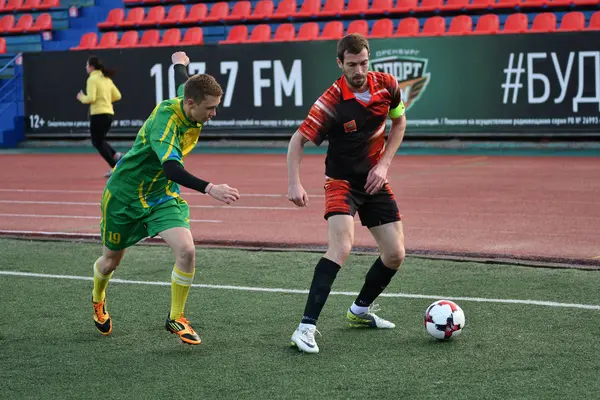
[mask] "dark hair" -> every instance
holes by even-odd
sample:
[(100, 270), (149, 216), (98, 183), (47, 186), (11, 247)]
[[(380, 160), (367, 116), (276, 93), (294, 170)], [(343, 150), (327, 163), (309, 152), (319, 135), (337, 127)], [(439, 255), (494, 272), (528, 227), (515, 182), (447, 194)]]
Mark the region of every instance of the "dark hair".
[(214, 97), (222, 96), (223, 92), (221, 87), (213, 76), (205, 74), (198, 74), (189, 78), (186, 82), (184, 88), (184, 100), (193, 99), (195, 103), (199, 104), (203, 101), (206, 95), (216, 96)]
[(93, 67), (94, 69), (99, 70), (103, 73), (103, 75), (109, 78), (111, 78), (115, 75), (116, 71), (115, 70), (106, 68), (102, 62), (99, 58), (95, 56), (91, 56), (88, 60), (87, 62), (89, 66)]
[(362, 50), (366, 48), (368, 53), (370, 53), (370, 50), (368, 40), (363, 36), (357, 33), (353, 33), (348, 35), (347, 35), (340, 40), (337, 45), (337, 56), (342, 63), (344, 60), (344, 55), (346, 51), (352, 54), (359, 54)]

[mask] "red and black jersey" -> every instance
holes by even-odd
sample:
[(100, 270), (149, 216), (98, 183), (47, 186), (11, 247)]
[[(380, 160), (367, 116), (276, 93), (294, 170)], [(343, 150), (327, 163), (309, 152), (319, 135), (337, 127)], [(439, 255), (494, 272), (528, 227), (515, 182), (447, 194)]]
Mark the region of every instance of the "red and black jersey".
[(370, 99), (369, 103), (365, 103), (358, 99), (348, 86), (343, 76), (325, 91), (313, 105), (307, 117), (299, 128), (299, 132), (310, 141), (319, 146), (326, 138), (329, 142), (326, 160), (326, 175), (331, 178), (346, 180), (358, 185), (363, 185), (371, 168), (376, 165), (382, 155), (385, 142), (385, 124), (389, 111), (401, 104), (401, 92), (397, 81), (391, 74), (369, 71), (367, 77)]

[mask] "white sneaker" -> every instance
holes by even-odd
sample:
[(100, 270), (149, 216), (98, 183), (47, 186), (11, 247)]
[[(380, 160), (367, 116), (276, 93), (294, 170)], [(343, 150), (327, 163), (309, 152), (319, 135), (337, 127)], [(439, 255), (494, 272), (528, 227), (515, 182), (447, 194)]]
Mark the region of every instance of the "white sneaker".
[(390, 329), (395, 328), (395, 324), (380, 317), (373, 312), (381, 310), (377, 305), (372, 305), (366, 313), (355, 315), (349, 308), (346, 316), (350, 327), (361, 328), (361, 327)]
[(315, 340), (315, 332), (319, 333), (316, 329), (316, 325), (304, 324), (301, 323), (293, 334), (291, 338), (291, 345), (297, 347), (299, 351), (310, 353), (318, 353), (319, 349), (317, 344)]

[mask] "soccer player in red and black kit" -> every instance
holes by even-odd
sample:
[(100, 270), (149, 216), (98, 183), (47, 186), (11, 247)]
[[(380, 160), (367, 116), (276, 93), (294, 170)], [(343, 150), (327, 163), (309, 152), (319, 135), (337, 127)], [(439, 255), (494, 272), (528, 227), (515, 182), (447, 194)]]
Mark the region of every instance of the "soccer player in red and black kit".
[[(394, 328), (394, 324), (374, 314), (373, 302), (387, 286), (405, 258), (404, 240), (400, 214), (394, 195), (387, 181), (388, 169), (403, 139), (406, 125), (405, 110), (397, 80), (391, 74), (369, 71), (369, 42), (360, 34), (350, 34), (341, 39), (337, 46), (337, 62), (343, 74), (313, 105), (307, 117), (290, 140), (287, 157), (288, 173), (288, 199), (300, 207), (308, 205), (308, 196), (300, 182), (299, 171), (304, 146), (309, 140), (319, 146), (325, 138), (329, 142), (325, 165), (325, 218), (328, 223), (328, 250), (317, 263), (301, 323), (291, 337), (292, 344), (303, 352), (318, 353), (319, 349), (315, 340), (316, 324), (337, 274), (351, 251), (354, 238), (354, 216), (357, 211), (362, 224), (370, 230), (380, 250), (380, 255), (367, 273), (364, 284), (358, 296), (347, 312), (346, 317), (351, 327)], [(385, 144), (386, 119), (389, 115), (392, 121), (388, 139)]]

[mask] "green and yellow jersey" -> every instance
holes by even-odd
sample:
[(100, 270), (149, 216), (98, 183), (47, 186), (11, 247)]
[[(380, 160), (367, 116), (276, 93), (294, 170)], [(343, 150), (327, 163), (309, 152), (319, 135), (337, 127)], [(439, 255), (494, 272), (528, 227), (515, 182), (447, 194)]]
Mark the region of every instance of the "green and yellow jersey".
[(111, 195), (125, 203), (140, 207), (147, 208), (160, 204), (170, 199), (179, 197), (180, 188), (178, 184), (167, 179), (164, 175), (162, 164), (168, 160), (174, 160), (184, 165), (184, 157), (190, 153), (198, 141), (202, 125), (188, 119), (183, 110), (183, 85), (178, 88), (178, 97), (162, 101), (155, 108), (138, 133), (133, 146), (118, 163), (106, 186)]

